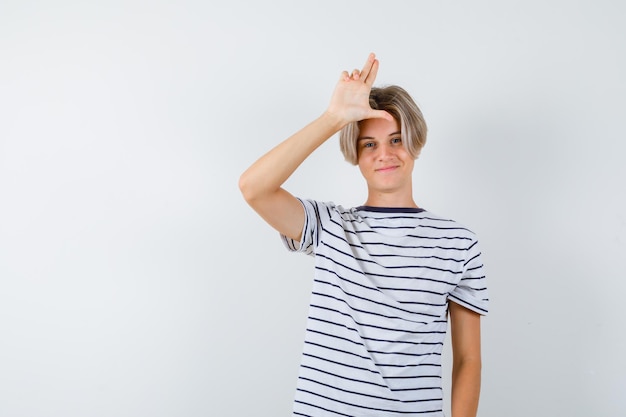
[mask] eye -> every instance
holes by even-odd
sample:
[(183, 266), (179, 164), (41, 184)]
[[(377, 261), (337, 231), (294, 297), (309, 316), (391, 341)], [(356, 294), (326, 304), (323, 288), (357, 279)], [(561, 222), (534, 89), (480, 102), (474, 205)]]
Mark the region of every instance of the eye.
[(393, 144), (398, 144), (402, 143), (402, 139), (399, 137), (395, 138), (394, 138), (390, 140), (390, 143)]
[(374, 142), (367, 142), (365, 143), (364, 143), (363, 147), (366, 148), (370, 148), (374, 147)]

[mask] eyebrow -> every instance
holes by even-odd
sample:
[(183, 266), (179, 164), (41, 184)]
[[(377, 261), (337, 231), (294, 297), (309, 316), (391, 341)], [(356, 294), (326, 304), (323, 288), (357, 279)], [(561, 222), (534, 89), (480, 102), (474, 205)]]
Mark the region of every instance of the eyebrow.
[[(368, 136), (357, 137), (357, 142), (361, 140), (366, 140), (375, 139), (374, 137)], [(388, 137), (389, 137), (401, 134), (401, 131), (397, 131), (388, 135)]]

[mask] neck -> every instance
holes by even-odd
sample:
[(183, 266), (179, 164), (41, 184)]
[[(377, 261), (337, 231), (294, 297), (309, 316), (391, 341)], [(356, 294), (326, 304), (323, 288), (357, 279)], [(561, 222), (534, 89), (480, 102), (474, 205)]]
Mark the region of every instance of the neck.
[(418, 208), (418, 206), (413, 199), (411, 194), (403, 195), (399, 195), (396, 193), (386, 193), (378, 192), (374, 193), (370, 192), (364, 206), (381, 207), (412, 208)]

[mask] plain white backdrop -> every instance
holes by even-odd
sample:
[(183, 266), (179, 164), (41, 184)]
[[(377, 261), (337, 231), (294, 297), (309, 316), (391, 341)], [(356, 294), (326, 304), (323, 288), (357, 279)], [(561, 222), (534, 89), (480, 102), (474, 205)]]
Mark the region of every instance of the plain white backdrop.
[[(415, 97), (430, 126), (429, 140), (415, 169), (415, 197), (420, 206), (469, 225), (481, 240), (489, 277), (491, 312), (483, 321), (483, 390), (479, 416), (625, 416), (626, 369), (623, 294), (626, 289), (626, 169), (623, 160), (626, 153), (626, 7), (622, 1), (328, 1), (300, 2), (112, 1), (104, 2), (5, 0), (0, 3), (0, 417), (147, 416), (290, 416), (312, 275), (312, 258), (285, 252), (277, 235), (245, 205), (236, 185), (240, 173), (260, 155), (320, 114), (325, 108), (340, 71), (360, 67), (370, 50), (382, 61), (377, 84), (401, 84)], [(293, 194), (352, 206), (363, 203), (366, 193), (358, 170), (343, 161), (335, 137), (317, 151), (285, 185)]]

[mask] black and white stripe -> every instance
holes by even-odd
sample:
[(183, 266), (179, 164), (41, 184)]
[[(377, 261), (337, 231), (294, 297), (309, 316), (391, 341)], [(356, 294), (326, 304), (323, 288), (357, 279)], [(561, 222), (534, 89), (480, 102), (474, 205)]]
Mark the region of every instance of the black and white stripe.
[(392, 209), (359, 207), (347, 210), (331, 203), (301, 200), (306, 212), (301, 244), (283, 236), (287, 249), (315, 255), (315, 275), (294, 408), (295, 416), (442, 416), (441, 355), (447, 327), (447, 307), (450, 300), (481, 314), (487, 314), (488, 298), (480, 251), (474, 233), (452, 220), (444, 219), (422, 209)]

